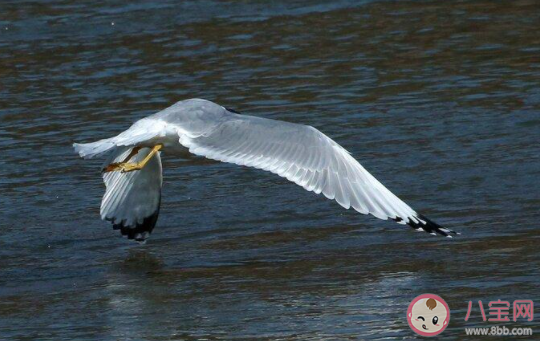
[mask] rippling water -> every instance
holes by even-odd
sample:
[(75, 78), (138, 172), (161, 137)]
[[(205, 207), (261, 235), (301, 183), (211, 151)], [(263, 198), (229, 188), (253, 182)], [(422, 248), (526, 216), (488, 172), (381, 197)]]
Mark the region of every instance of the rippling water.
[[(247, 340), (390, 339), (415, 338), (405, 319), (408, 304), (415, 296), (429, 291), (445, 298), (453, 316), (444, 337), (465, 338), (464, 326), (500, 326), (474, 318), (464, 321), (468, 300), (539, 299), (539, 204), (540, 67), (539, 4), (535, 1), (299, 1), (105, 1), (42, 1), (2, 0), (0, 8), (0, 340), (203, 340), (240, 339)], [(99, 204), (104, 191), (99, 172), (100, 161), (83, 161), (72, 152), (71, 143), (108, 137), (128, 127), (132, 122), (184, 98), (206, 98), (248, 114), (313, 125), (347, 148), (372, 173), (411, 206), (464, 235), (451, 240), (413, 232), (398, 225), (363, 216), (263, 172), (199, 159), (181, 160), (164, 157), (165, 177), (162, 213), (152, 239), (143, 247), (126, 240), (99, 219)], [(540, 330), (538, 319), (532, 322), (505, 323)]]

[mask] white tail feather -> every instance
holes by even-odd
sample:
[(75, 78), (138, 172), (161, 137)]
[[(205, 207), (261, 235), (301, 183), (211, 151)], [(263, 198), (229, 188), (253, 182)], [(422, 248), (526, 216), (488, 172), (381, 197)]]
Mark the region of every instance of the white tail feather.
[(90, 143), (81, 144), (77, 143), (74, 143), (73, 146), (76, 152), (83, 158), (87, 159), (92, 158), (97, 156), (101, 156), (115, 148), (117, 146), (114, 142), (114, 138), (108, 138), (110, 139), (105, 139)]

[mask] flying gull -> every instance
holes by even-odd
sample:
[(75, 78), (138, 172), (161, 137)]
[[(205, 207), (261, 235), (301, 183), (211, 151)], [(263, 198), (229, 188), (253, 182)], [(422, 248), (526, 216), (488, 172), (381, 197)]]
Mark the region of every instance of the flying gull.
[(161, 152), (174, 155), (182, 155), (188, 152), (211, 159), (266, 170), (286, 178), (308, 190), (335, 200), (346, 209), (352, 208), (363, 214), (370, 214), (382, 220), (391, 219), (401, 224), (406, 224), (417, 230), (449, 237), (458, 233), (441, 226), (415, 211), (386, 188), (359, 164), (345, 149), (321, 132), (310, 126), (245, 115), (203, 99), (189, 99), (177, 103), (157, 113), (137, 121), (127, 130), (114, 137), (84, 144), (74, 143), (75, 151), (83, 158), (107, 156), (102, 172), (106, 190), (101, 205), (101, 218), (112, 222), (113, 227), (129, 238), (142, 242), (148, 238), (156, 223), (160, 209), (162, 178)]

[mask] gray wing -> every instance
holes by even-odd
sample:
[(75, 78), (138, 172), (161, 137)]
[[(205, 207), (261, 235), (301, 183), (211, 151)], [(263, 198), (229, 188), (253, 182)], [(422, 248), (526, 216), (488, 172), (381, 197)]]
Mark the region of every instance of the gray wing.
[[(118, 229), (124, 235), (131, 239), (143, 241), (150, 235), (157, 221), (160, 207), (162, 182), (162, 168), (160, 156), (157, 152), (142, 170), (124, 173), (117, 171), (103, 173), (103, 179), (106, 186), (106, 191), (101, 202), (101, 215), (102, 219), (111, 221), (114, 229)], [(105, 163), (107, 165), (113, 162), (119, 162), (125, 159), (131, 151), (133, 147), (117, 147)], [(148, 155), (151, 148), (143, 148), (129, 161), (138, 163)]]
[(310, 191), (321, 193), (330, 199), (335, 199), (339, 204), (347, 209), (351, 207), (363, 214), (371, 214), (383, 220), (390, 219), (432, 233), (436, 232), (446, 236), (454, 232), (434, 223), (416, 212), (386, 188), (359, 164), (346, 150), (331, 139), (313, 127), (243, 115), (231, 114), (219, 124), (203, 134), (180, 134), (180, 143), (186, 147), (194, 154), (204, 156), (211, 159), (262, 169), (280, 175)]

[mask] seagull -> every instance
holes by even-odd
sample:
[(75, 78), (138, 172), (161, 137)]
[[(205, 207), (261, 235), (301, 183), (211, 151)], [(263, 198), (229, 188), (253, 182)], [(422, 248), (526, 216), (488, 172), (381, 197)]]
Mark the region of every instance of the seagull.
[(101, 203), (100, 213), (102, 219), (112, 222), (113, 228), (128, 238), (144, 243), (156, 225), (161, 203), (162, 174), (161, 153), (181, 156), (189, 153), (215, 160), (265, 170), (285, 178), (308, 190), (334, 200), (346, 209), (352, 208), (362, 214), (370, 214), (382, 220), (391, 220), (434, 235), (438, 234), (448, 237), (459, 233), (443, 227), (418, 213), (392, 193), (370, 174), (349, 152), (323, 133), (311, 126), (245, 115), (204, 99), (187, 99), (179, 102), (163, 110), (137, 121), (128, 129), (116, 136), (85, 144), (73, 143), (74, 150), (83, 158), (106, 157), (102, 172), (106, 190)]

